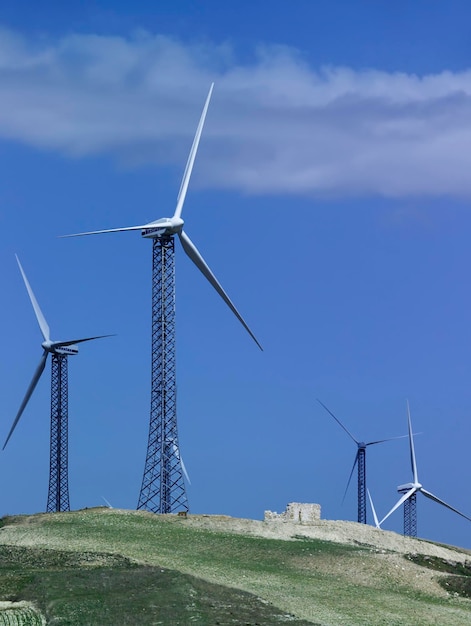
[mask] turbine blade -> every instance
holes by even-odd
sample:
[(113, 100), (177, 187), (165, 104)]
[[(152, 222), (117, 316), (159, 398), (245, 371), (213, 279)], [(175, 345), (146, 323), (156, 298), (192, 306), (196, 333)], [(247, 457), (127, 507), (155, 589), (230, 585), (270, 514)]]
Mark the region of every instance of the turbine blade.
[(471, 518), (467, 516), (458, 510), (437, 497), (423, 488), (420, 491), (427, 497), (432, 500), (444, 506), (454, 512), (458, 514), (471, 522)]
[(182, 469), (187, 480), (189, 484), (190, 485), (191, 485), (191, 481), (190, 479), (184, 463), (182, 458), (180, 458), (180, 462), (181, 462)]
[(413, 481), (416, 485), (418, 482), (418, 475), (416, 461), (414, 445), (412, 429), (411, 422), (409, 403), (407, 399), (408, 424), (409, 435), (410, 449), (411, 464), (413, 475)]
[(177, 203), (174, 216), (180, 218), (188, 187), (197, 151), (205, 120), (214, 85), (214, 83), (212, 83), (209, 90), (201, 116), (193, 142), (185, 169), (180, 188), (177, 199)]
[(357, 451), (354, 462), (347, 484), (342, 501), (342, 505), (343, 504), (350, 484), (354, 471), (358, 461), (358, 451)]
[(348, 430), (342, 423), (320, 400), (321, 399), (317, 399), (318, 401), (323, 407), (336, 421), (342, 428), (350, 437), (356, 444), (360, 443), (356, 439)]
[[(399, 436), (394, 437), (376, 441), (369, 442), (365, 444), (365, 446), (374, 445), (376, 444), (390, 441), (409, 437), (408, 433), (407, 435)], [(415, 436), (423, 434), (422, 432), (417, 432), (419, 433), (413, 433), (413, 436)]]
[(410, 497), (413, 493), (417, 491), (416, 487), (412, 487), (409, 491), (404, 494), (388, 513), (383, 518), (379, 523), (380, 527), (386, 519)]
[(183, 472), (189, 485), (191, 485), (191, 482), (184, 463), (177, 446), (174, 442), (172, 443), (174, 452), (181, 465), (182, 469)]
[(140, 225), (127, 227), (126, 227), (93, 231), (77, 233), (64, 235), (59, 236), (59, 238), (66, 238), (82, 236), (99, 234), (128, 231), (139, 230), (145, 229), (149, 227), (149, 224)]
[(380, 523), (379, 523), (375, 508), (373, 502), (369, 489), (367, 487), (367, 491), (369, 499), (369, 500), (373, 515), (376, 528), (380, 529)]
[(113, 334), (109, 334), (107, 335), (97, 336), (72, 340), (53, 342), (50, 347), (57, 347), (68, 346), (89, 341), (97, 339), (115, 336), (117, 336)]
[(198, 251), (185, 232), (182, 231), (178, 233), (184, 251), (206, 278), (229, 307), (244, 327), (261, 350), (264, 350), (236, 308)]
[(409, 435), (405, 435), (401, 436), (398, 436), (381, 440), (380, 440), (369, 442), (365, 444), (366, 446), (378, 444), (385, 442), (386, 442), (403, 438), (407, 438), (408, 436)]
[(29, 296), (37, 319), (41, 332), (45, 341), (50, 341), (50, 330), (48, 325), (41, 310), (33, 292), (17, 255), (15, 254), (16, 259), (21, 273)]
[(106, 504), (106, 505), (109, 509), (113, 509), (112, 505), (109, 502), (103, 495), (102, 498)]
[(47, 351), (44, 351), (38, 366), (35, 372), (32, 380), (27, 390), (23, 400), (13, 423), (4, 444), (3, 448), (4, 450), (6, 446), (15, 429), (32, 394), (44, 370), (48, 354)]

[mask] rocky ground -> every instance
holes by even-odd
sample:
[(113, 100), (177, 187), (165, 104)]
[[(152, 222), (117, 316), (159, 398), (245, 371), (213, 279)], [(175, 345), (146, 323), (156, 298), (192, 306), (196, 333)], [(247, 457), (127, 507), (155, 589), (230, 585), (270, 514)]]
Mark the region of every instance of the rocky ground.
[(288, 539), (302, 537), (319, 539), (338, 543), (369, 547), (389, 552), (394, 552), (402, 554), (417, 553), (462, 563), (471, 561), (471, 551), (462, 548), (435, 544), (425, 540), (403, 536), (391, 531), (380, 530), (370, 525), (347, 521), (320, 520), (304, 523), (281, 521), (272, 521), (268, 522), (253, 520), (211, 515), (189, 515), (187, 521), (192, 526), (242, 534), (278, 539)]

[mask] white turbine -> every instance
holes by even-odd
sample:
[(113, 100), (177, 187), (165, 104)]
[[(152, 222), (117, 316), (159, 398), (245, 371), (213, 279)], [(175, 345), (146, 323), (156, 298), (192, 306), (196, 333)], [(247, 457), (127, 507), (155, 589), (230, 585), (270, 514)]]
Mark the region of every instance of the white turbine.
[(367, 523), (366, 508), (366, 451), (366, 447), (406, 437), (402, 436), (367, 442), (357, 440), (353, 435), (328, 407), (319, 399), (317, 399), (319, 403), (334, 419), (339, 425), (348, 435), (357, 446), (357, 450), (342, 501), (343, 504), (356, 466), (358, 466), (358, 485), (357, 489), (358, 495), (358, 523)]
[(17, 255), (15, 255), (22, 276), (30, 299), (44, 340), (42, 343), (43, 352), (40, 361), (24, 397), (4, 444), (3, 448), (4, 450), (15, 429), (31, 397), (44, 370), (46, 363), (48, 354), (53, 354), (69, 356), (78, 354), (78, 349), (77, 344), (97, 339), (112, 336), (110, 335), (105, 335), (62, 341), (52, 341), (50, 335), (50, 329), (41, 310), (27, 278)]
[(176, 207), (172, 217), (165, 217), (143, 224), (117, 228), (63, 235), (62, 237), (71, 237), (128, 231), (140, 230), (143, 237), (153, 239), (161, 236), (178, 235), (183, 249), (186, 254), (201, 272), (228, 306), (261, 350), (264, 350), (253, 333), (197, 249), (183, 229), (184, 222), (181, 216), (194, 163), (206, 116), (214, 85), (212, 82), (209, 90), (189, 155), (177, 199)]
[(409, 402), (407, 402), (409, 442), (411, 466), (413, 477), (413, 481), (399, 486), (397, 489), (401, 492), (406, 491), (398, 501), (379, 523), (380, 525), (395, 511), (404, 503), (415, 494), (419, 492), (428, 498), (438, 503), (468, 520), (471, 521), (471, 518), (461, 512), (425, 489), (419, 481), (415, 452), (410, 413)]
[[(152, 363), (151, 408), (147, 454), (138, 507), (161, 513), (169, 513), (181, 507), (187, 509), (187, 505), (183, 474), (189, 483), (189, 478), (180, 455), (177, 436), (175, 356), (175, 332), (174, 313), (175, 309), (174, 236), (177, 235), (185, 253), (195, 265), (231, 310), (260, 349), (261, 345), (185, 231), (182, 212), (214, 84), (211, 84), (197, 128), (179, 190), (173, 216), (138, 225), (65, 235), (69, 237), (125, 231), (141, 231), (142, 236), (153, 241), (152, 324)], [(206, 222), (207, 233), (213, 232), (212, 223)], [(164, 449), (173, 443), (173, 455)], [(172, 457), (178, 463), (172, 464)]]

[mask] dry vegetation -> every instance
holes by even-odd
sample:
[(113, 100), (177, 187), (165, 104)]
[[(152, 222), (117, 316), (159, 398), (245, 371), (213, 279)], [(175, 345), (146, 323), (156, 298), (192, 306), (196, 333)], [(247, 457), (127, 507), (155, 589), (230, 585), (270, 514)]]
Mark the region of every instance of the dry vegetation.
[[(471, 623), (471, 600), (464, 597), (471, 581), (471, 552), (410, 538), (351, 522), (320, 521), (308, 524), (246, 520), (217, 516), (156, 516), (150, 513), (102, 509), (91, 509), (71, 513), (47, 514), (6, 519), (0, 534), (0, 545), (76, 554), (75, 568), (112, 567), (109, 555), (119, 555), (137, 567), (160, 568), (190, 577), (181, 588), (183, 594), (203, 594), (195, 579), (219, 586), (203, 592), (208, 596), (217, 591), (218, 602), (211, 600), (208, 605), (230, 605), (232, 618), (219, 616), (219, 624), (273, 624), (290, 619), (292, 623), (347, 625), (463, 625)], [(223, 600), (221, 589), (242, 591), (253, 595)], [(208, 614), (202, 610), (186, 623), (210, 624)], [(239, 622), (233, 612), (251, 605), (252, 615)], [(278, 618), (263, 616), (263, 606), (279, 608)], [(160, 621), (172, 625), (186, 621)], [(149, 580), (155, 575), (146, 570)]]

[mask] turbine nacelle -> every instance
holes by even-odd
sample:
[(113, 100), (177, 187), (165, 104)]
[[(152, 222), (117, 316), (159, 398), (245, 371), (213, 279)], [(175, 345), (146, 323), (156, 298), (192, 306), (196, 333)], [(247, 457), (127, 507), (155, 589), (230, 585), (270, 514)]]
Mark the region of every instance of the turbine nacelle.
[(51, 341), (44, 341), (41, 345), (46, 352), (62, 355), (74, 355), (78, 354), (78, 346), (73, 344), (65, 346), (60, 343)]
[(400, 492), (410, 491), (412, 489), (421, 490), (422, 486), (422, 484), (418, 483), (407, 483), (397, 487), (397, 491)]
[(150, 223), (141, 231), (141, 235), (146, 238), (157, 238), (166, 235), (170, 236), (172, 235), (181, 233), (184, 223), (182, 218), (174, 216), (170, 218), (162, 218)]

